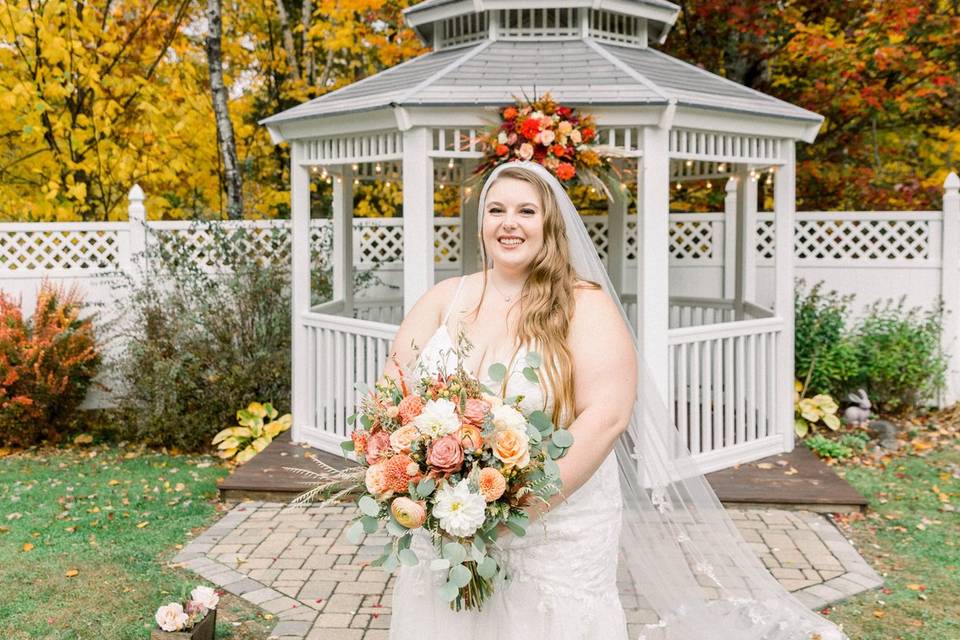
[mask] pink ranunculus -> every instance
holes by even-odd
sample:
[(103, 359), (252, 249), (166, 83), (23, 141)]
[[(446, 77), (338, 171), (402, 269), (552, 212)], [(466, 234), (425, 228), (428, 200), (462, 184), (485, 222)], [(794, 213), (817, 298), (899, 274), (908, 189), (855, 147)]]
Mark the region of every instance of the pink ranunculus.
[(426, 519), (427, 513), (424, 505), (413, 500), (407, 497), (398, 497), (393, 500), (391, 504), (391, 513), (398, 523), (408, 529), (415, 529), (423, 525)]
[(429, 448), (426, 462), (433, 469), (442, 473), (453, 473), (459, 470), (463, 463), (464, 457), (463, 449), (457, 437), (453, 435), (446, 435), (433, 442)]
[(491, 408), (490, 403), (482, 399), (476, 398), (471, 398), (466, 401), (461, 417), (464, 422), (478, 428), (482, 428), (485, 419)]
[(390, 438), (389, 434), (384, 431), (379, 431), (368, 439), (366, 450), (366, 455), (367, 463), (372, 465), (380, 461), (387, 452), (391, 449)]
[(534, 153), (534, 147), (529, 143), (524, 143), (519, 147), (518, 155), (524, 160), (530, 160)]

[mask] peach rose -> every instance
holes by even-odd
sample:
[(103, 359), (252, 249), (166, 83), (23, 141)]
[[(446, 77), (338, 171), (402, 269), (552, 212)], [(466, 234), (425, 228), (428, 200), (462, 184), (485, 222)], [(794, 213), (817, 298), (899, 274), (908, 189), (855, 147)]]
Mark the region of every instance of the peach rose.
[(507, 465), (523, 468), (530, 462), (529, 453), (528, 438), (526, 434), (513, 429), (498, 430), (494, 435), (493, 450), (495, 457)]
[(368, 438), (366, 445), (366, 455), (367, 463), (372, 465), (382, 460), (384, 456), (390, 449), (390, 435), (384, 431), (379, 431)]
[(386, 409), (386, 413), (389, 418), (394, 419), (398, 418), (399, 412), (399, 406), (391, 406)]
[(493, 502), (502, 496), (506, 488), (506, 481), (503, 475), (497, 469), (490, 467), (485, 467), (480, 471), (479, 478), (479, 488), (487, 503)]
[(463, 424), (457, 434), (462, 445), (465, 450), (480, 450), (483, 446), (483, 440), (482, 431), (478, 428), (470, 424)]
[(484, 399), (471, 398), (466, 401), (461, 417), (463, 422), (475, 427), (482, 428), (486, 416), (489, 412), (491, 408), (491, 404)]
[(453, 435), (447, 435), (438, 439), (431, 444), (428, 451), (427, 460), (427, 464), (435, 470), (444, 473), (452, 473), (458, 471), (463, 463), (464, 457), (463, 449), (457, 437)]
[(582, 141), (582, 133), (578, 130), (572, 130), (569, 134), (570, 140), (575, 144), (580, 144)]
[(398, 413), (401, 423), (405, 425), (416, 417), (422, 412), (423, 406), (423, 401), (419, 396), (409, 395), (402, 399), (398, 406)]
[(362, 457), (365, 453), (369, 437), (369, 432), (362, 430), (358, 430), (351, 433), (351, 438), (353, 442), (355, 454)]
[(545, 146), (549, 146), (555, 139), (555, 133), (551, 130), (547, 129), (539, 133), (540, 138), (539, 142)]
[(570, 133), (573, 129), (573, 125), (568, 121), (563, 120), (559, 123), (557, 128), (560, 133), (565, 135)]
[(401, 453), (410, 453), (411, 449), (411, 445), (414, 440), (420, 436), (420, 433), (416, 426), (408, 424), (390, 434), (390, 443), (394, 451)]
[(519, 157), (524, 160), (529, 160), (532, 158), (534, 151), (534, 147), (529, 143), (523, 143), (520, 147), (518, 153)]
[(398, 523), (408, 529), (415, 529), (423, 525), (426, 519), (427, 513), (424, 505), (406, 497), (397, 497), (391, 504), (391, 513)]
[(383, 463), (378, 463), (371, 466), (366, 470), (365, 477), (365, 485), (368, 492), (374, 496), (381, 496), (387, 492), (387, 480)]

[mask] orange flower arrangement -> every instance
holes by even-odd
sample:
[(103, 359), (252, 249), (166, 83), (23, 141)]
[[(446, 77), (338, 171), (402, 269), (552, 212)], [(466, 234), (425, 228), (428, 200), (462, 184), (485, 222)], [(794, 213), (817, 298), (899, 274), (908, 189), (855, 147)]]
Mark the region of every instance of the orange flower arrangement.
[(483, 136), (487, 153), (486, 157), (477, 169), (476, 174), (485, 175), (498, 165), (507, 162), (521, 160), (538, 162), (547, 168), (563, 183), (578, 179), (607, 192), (600, 175), (613, 172), (608, 158), (614, 154), (610, 149), (601, 154), (596, 146), (589, 144), (596, 139), (596, 127), (593, 116), (579, 113), (576, 108), (556, 104), (549, 92), (532, 101), (517, 100), (516, 105), (508, 106), (501, 111), (502, 122)]

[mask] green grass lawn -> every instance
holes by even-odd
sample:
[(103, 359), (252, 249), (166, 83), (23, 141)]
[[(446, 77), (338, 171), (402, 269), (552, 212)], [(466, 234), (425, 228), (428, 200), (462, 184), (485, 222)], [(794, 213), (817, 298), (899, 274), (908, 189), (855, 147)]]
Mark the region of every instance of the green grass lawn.
[(870, 509), (866, 515), (841, 519), (841, 526), (867, 560), (886, 580), (885, 588), (866, 593), (833, 607), (827, 617), (842, 624), (852, 640), (960, 640), (960, 514), (954, 508), (960, 509), (960, 441), (954, 436), (942, 442), (935, 448), (890, 459), (884, 466), (848, 466), (840, 472), (870, 500)]
[[(208, 583), (188, 572), (166, 566), (192, 530), (202, 530), (217, 518), (216, 479), (227, 474), (216, 458), (131, 451), (115, 447), (59, 448), (0, 457), (0, 638), (7, 640), (32, 639), (65, 639), (118, 640), (148, 638), (156, 607), (171, 601), (183, 601), (195, 585)], [(275, 622), (265, 619), (257, 608), (229, 595), (222, 598), (218, 614), (218, 638), (249, 640), (266, 638)]]

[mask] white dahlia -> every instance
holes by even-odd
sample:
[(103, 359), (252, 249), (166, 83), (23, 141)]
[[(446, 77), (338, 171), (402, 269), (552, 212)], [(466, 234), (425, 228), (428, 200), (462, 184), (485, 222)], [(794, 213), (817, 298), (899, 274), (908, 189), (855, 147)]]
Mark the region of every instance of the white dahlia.
[(492, 409), (492, 421), (496, 431), (509, 430), (513, 430), (525, 434), (527, 430), (526, 427), (526, 420), (520, 412), (508, 405), (503, 405)]
[(412, 422), (420, 432), (433, 438), (437, 438), (457, 431), (460, 427), (460, 420), (456, 412), (456, 406), (450, 400), (444, 399), (428, 400), (421, 413)]
[(468, 480), (464, 479), (455, 485), (445, 484), (437, 493), (433, 511), (433, 515), (438, 518), (440, 527), (452, 535), (460, 537), (472, 536), (485, 521), (485, 514), (486, 500), (482, 494), (470, 492)]

